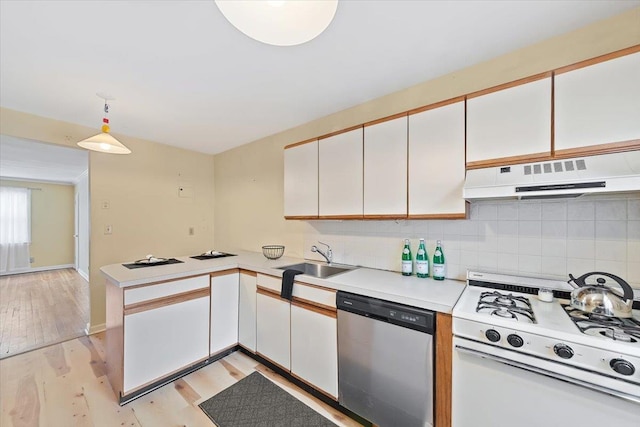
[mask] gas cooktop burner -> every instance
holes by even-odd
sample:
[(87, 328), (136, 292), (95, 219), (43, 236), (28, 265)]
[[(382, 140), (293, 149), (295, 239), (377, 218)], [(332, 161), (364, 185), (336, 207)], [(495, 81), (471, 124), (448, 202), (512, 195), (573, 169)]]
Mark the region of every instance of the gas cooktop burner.
[(525, 319), (531, 323), (536, 323), (535, 317), (530, 302), (526, 297), (518, 296), (511, 294), (505, 294), (495, 291), (490, 292), (482, 292), (479, 299), (478, 304), (476, 308), (476, 312), (488, 311), (490, 315), (494, 315), (503, 318), (512, 319), (516, 321), (525, 320)]
[(625, 318), (609, 317), (596, 314), (583, 312), (569, 305), (562, 304), (562, 306), (574, 323), (582, 333), (593, 336), (603, 337), (620, 342), (632, 343), (630, 344), (640, 344), (640, 322), (633, 318)]

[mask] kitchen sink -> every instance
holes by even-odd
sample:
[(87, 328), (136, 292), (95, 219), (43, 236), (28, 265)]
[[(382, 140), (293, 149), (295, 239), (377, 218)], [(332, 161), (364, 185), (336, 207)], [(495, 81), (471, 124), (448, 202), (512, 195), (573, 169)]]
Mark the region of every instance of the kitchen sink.
[(291, 269), (301, 271), (306, 275), (312, 276), (318, 278), (327, 278), (348, 271), (352, 270), (357, 267), (348, 267), (323, 264), (307, 263), (306, 262), (280, 267), (277, 268), (284, 270)]

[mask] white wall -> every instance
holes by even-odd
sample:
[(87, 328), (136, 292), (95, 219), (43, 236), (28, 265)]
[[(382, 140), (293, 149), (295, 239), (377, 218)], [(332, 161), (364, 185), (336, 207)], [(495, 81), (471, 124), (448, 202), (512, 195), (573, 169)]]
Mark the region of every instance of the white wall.
[(304, 233), (304, 258), (323, 260), (309, 249), (319, 240), (332, 245), (335, 262), (400, 271), (401, 252), (404, 238), (411, 238), (414, 257), (420, 237), (426, 238), (428, 254), (432, 258), (436, 240), (442, 240), (448, 270), (447, 277), (464, 280), (467, 269), (551, 277), (566, 280), (569, 272), (577, 275), (597, 270), (619, 275), (635, 287), (640, 289), (640, 192), (625, 196), (592, 196), (569, 200), (529, 201), (485, 201), (472, 203), (469, 220), (358, 221), (308, 221)]
[(87, 172), (79, 179), (75, 187), (75, 191), (79, 205), (78, 208), (78, 234), (79, 244), (77, 258), (78, 256), (78, 271), (85, 279), (89, 280), (89, 256), (90, 216), (89, 181)]

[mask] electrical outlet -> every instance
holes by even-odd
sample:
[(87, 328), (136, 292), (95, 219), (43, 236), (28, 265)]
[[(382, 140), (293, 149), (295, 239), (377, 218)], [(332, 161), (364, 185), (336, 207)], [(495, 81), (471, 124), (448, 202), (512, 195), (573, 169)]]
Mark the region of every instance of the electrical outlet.
[(104, 234), (107, 235), (111, 235), (112, 233), (112, 225), (105, 225), (104, 230)]
[(104, 209), (109, 209), (110, 207), (110, 202), (107, 200), (101, 202), (101, 208)]
[(189, 227), (188, 232), (190, 236), (193, 236), (195, 231), (194, 228), (195, 227)]
[(35, 258), (34, 257), (30, 257), (29, 259), (29, 263), (33, 263), (35, 262)]

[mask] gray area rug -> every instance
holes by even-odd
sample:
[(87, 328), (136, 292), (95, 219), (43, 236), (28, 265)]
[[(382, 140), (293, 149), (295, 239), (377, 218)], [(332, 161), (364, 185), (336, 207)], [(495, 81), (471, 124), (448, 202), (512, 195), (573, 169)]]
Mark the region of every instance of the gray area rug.
[(257, 372), (253, 373), (209, 399), (203, 402), (199, 406), (218, 427), (336, 427), (334, 423), (316, 412)]

